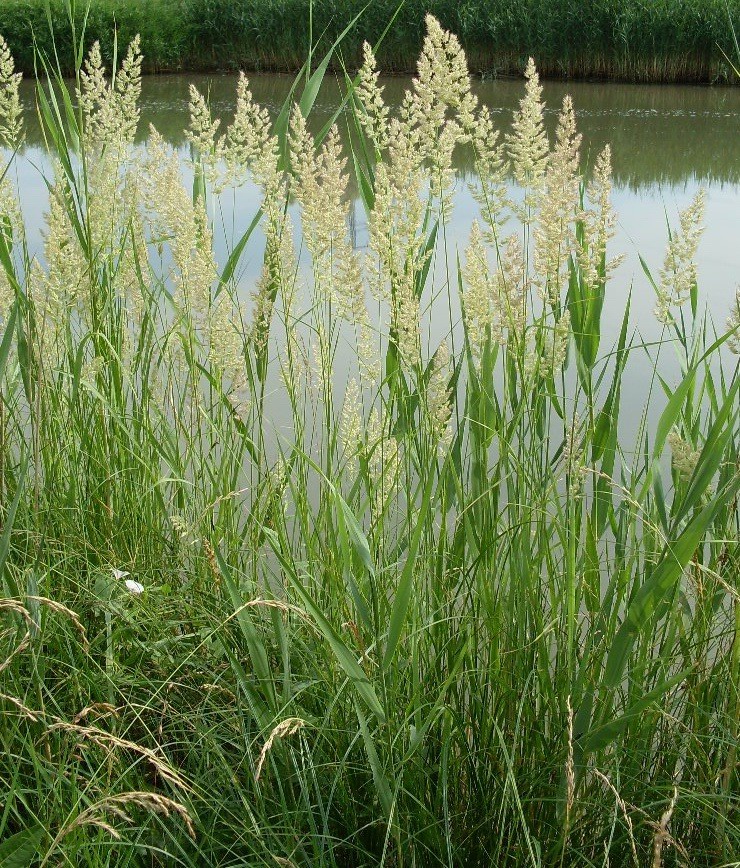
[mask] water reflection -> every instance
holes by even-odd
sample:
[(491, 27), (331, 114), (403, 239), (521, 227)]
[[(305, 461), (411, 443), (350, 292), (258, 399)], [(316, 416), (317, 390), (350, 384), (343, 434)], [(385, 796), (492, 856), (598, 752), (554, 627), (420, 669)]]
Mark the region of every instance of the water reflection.
[[(631, 331), (646, 348), (635, 351), (623, 379), (626, 424), (634, 424), (652, 386), (644, 371), (651, 369), (656, 345), (667, 338), (654, 316), (655, 294), (643, 271), (640, 256), (657, 275), (662, 263), (668, 233), (666, 220), (676, 226), (678, 210), (685, 208), (700, 186), (707, 188), (706, 229), (697, 258), (700, 293), (719, 331), (723, 328), (740, 274), (740, 89), (675, 86), (654, 86), (547, 82), (543, 93), (548, 104), (547, 121), (552, 133), (564, 94), (573, 95), (586, 162), (608, 142), (612, 147), (614, 174), (613, 204), (619, 217), (616, 236), (610, 244), (610, 254), (625, 252), (628, 256), (611, 281), (604, 309), (602, 343), (605, 353), (616, 339), (629, 295), (631, 299)], [(228, 123), (235, 104), (236, 78), (227, 76), (154, 76), (144, 80), (139, 138), (143, 141), (150, 122), (185, 156), (188, 150), (183, 131), (187, 122), (188, 86), (191, 81), (209, 96), (215, 114)], [(26, 145), (11, 169), (21, 195), (31, 255), (42, 255), (43, 215), (49, 199), (39, 169), (50, 170), (34, 108), (33, 85), (24, 84), (27, 127)], [(249, 183), (227, 195), (213, 212), (217, 261), (224, 263), (259, 207), (259, 191)], [(466, 182), (475, 180), (471, 155), (463, 150), (457, 156), (458, 181), (452, 221), (445, 234), (451, 257), (464, 250), (477, 207)], [(522, 81), (476, 82), (475, 89), (505, 131), (523, 93)], [(276, 115), (292, 83), (291, 76), (259, 75), (250, 80), (255, 99)], [(261, 267), (264, 238), (258, 229), (251, 239), (236, 276), (244, 298), (248, 300)], [(425, 327), (431, 346), (436, 346), (460, 320), (455, 301), (451, 311), (432, 306), (426, 312)], [(336, 82), (327, 80), (319, 95), (310, 120), (315, 130), (325, 125), (342, 99)], [(355, 192), (349, 187), (350, 232), (358, 249), (365, 246), (367, 238), (366, 216)], [(399, 104), (409, 79), (391, 78), (384, 81), (388, 103)], [(432, 274), (435, 297), (446, 298), (447, 277), (442, 266)], [(300, 222), (296, 208), (292, 208), (298, 244)], [(289, 408), (275, 405), (276, 422)], [(623, 431), (623, 442), (631, 442), (634, 431)], [(665, 347), (662, 355), (672, 356), (672, 347)]]
[[(734, 88), (545, 82), (544, 96), (548, 106), (547, 119), (552, 131), (564, 94), (573, 95), (585, 157), (593, 156), (608, 142), (612, 147), (615, 185), (637, 191), (646, 187), (683, 186), (690, 181), (714, 185), (740, 184), (740, 89)], [(151, 122), (175, 146), (185, 146), (184, 129), (187, 116), (188, 87), (191, 81), (209, 96), (215, 114), (227, 123), (234, 108), (236, 83), (235, 76), (164, 75), (143, 79), (141, 139), (145, 136)], [(481, 101), (489, 107), (503, 130), (507, 127), (524, 89), (521, 81), (501, 80), (486, 82), (476, 81), (474, 87)], [(276, 115), (292, 83), (291, 75), (255, 75), (249, 80), (255, 99)], [(329, 78), (322, 88), (313, 111), (313, 123), (320, 127), (332, 115), (341, 99), (338, 82)], [(34, 107), (33, 84), (26, 82), (24, 88), (29, 147), (41, 145), (41, 135)], [(403, 78), (388, 78), (384, 81), (387, 102), (398, 105), (409, 80)], [(460, 150), (455, 163), (460, 174), (465, 177), (474, 171), (470, 154)]]

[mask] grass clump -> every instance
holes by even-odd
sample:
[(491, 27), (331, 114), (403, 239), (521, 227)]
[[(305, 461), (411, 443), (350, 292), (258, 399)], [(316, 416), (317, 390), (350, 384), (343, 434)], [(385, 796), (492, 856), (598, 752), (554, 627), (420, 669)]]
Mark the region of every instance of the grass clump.
[[(347, 82), (348, 153), (343, 152), (334, 120), (314, 137), (306, 125), (326, 64), (305, 77), (272, 126), (240, 77), (234, 121), (222, 133), (201, 93), (191, 90), (189, 188), (177, 156), (152, 128), (145, 147), (135, 147), (141, 58), (136, 40), (111, 81), (94, 47), (70, 95), (60, 75), (36, 90), (53, 166), (43, 262), (31, 260), (10, 171), (2, 183), (0, 465), (2, 602), (0, 851), (27, 854), (27, 864), (124, 865), (619, 865), (730, 864), (739, 847), (737, 742), (740, 660), (738, 411), (737, 310), (722, 331), (702, 317), (692, 260), (702, 218), (701, 198), (682, 216), (654, 285), (664, 339), (647, 347), (633, 335), (628, 300), (616, 346), (602, 345), (602, 310), (611, 272), (610, 150), (601, 152), (588, 183), (582, 171), (572, 102), (564, 100), (554, 143), (544, 133), (540, 83), (533, 62), (512, 131), (501, 143), (473, 93), (460, 43), (430, 15), (418, 74), (397, 117), (388, 112), (369, 45), (357, 80)], [(455, 186), (452, 156), (461, 145), (475, 150), (478, 212), (466, 249), (455, 250), (445, 237)], [(245, 182), (262, 188), (263, 206), (240, 236), (228, 232), (229, 189)], [(346, 225), (348, 166), (355, 175), (370, 226), (367, 252), (352, 248)], [(6, 55), (0, 104), (7, 146), (16, 147), (23, 130), (13, 124), (18, 80)], [(629, 365), (639, 365), (651, 382), (649, 405), (637, 416), (623, 390)], [(248, 304), (239, 274), (250, 256), (263, 262)], [(231, 242), (227, 262), (217, 262), (213, 239), (223, 231)]]

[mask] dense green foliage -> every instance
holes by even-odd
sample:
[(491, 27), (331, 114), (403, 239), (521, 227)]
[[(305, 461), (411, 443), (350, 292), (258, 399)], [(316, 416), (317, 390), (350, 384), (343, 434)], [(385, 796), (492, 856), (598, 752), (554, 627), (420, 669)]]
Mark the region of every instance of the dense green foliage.
[[(726, 81), (730, 70), (720, 51), (731, 52), (730, 19), (737, 25), (740, 15), (740, 0), (590, 0), (583, 2), (563, 0), (405, 0), (378, 55), (385, 71), (412, 71), (422, 41), (424, 12), (430, 11), (461, 38), (473, 71), (484, 74), (520, 73), (528, 56), (534, 56), (542, 74), (552, 76), (601, 77), (641, 81)], [(139, 31), (147, 66), (153, 70), (204, 69), (234, 69), (297, 70), (302, 64), (310, 43), (309, 20), (313, 20), (313, 36), (327, 46), (366, 6), (362, 0), (218, 0), (91, 0), (88, 21), (89, 40), (100, 39), (110, 60), (113, 29), (117, 27), (124, 45)], [(19, 68), (33, 71), (32, 33), (42, 49), (51, 50), (45, 0), (1, 0), (0, 29), (13, 49)], [(398, 9), (399, 0), (373, 0), (343, 43), (343, 56), (349, 67), (357, 63), (362, 40), (377, 41)], [(59, 45), (71, 45), (64, 0), (49, 0)], [(70, 54), (62, 58), (67, 71), (75, 68)], [(85, 13), (80, 2), (76, 20), (80, 26)]]
[[(184, 187), (176, 157), (155, 134), (135, 149), (137, 58), (130, 57), (110, 90), (94, 57), (75, 104), (59, 76), (53, 90), (37, 86), (41, 117), (55, 163), (44, 264), (31, 262), (8, 172), (0, 189), (0, 509), (0, 865), (41, 866), (449, 866), (729, 866), (740, 851), (738, 716), (740, 709), (740, 376), (740, 293), (727, 329), (704, 318), (691, 262), (701, 218), (700, 200), (684, 214), (654, 287), (663, 324), (661, 341), (647, 347), (633, 332), (628, 300), (617, 344), (606, 347), (602, 317), (611, 268), (608, 151), (603, 151), (587, 187), (577, 163), (573, 115), (565, 103), (556, 147), (546, 140), (534, 70), (505, 151), (471, 98), (460, 57), (429, 23), (438, 41), (406, 117), (386, 137), (367, 119), (371, 76), (348, 97), (357, 150), (350, 156), (373, 239), (361, 272), (347, 236), (344, 168), (328, 125), (312, 142), (297, 111), (280, 113), (272, 140), (240, 83), (241, 108), (227, 138), (217, 139), (206, 104), (192, 94), (193, 184)], [(446, 242), (452, 156), (446, 136), (474, 137), (482, 235), (474, 228), (465, 252)], [(224, 164), (264, 187), (264, 206), (241, 238), (229, 235), (229, 190), (218, 192)], [(15, 81), (1, 62), (3, 141), (12, 148)], [(653, 385), (642, 414), (624, 388), (627, 367), (636, 366)], [(287, 214), (287, 182), (302, 215), (300, 264)], [(243, 263), (265, 257), (257, 287), (239, 285)], [(312, 112), (322, 70), (301, 87), (301, 111)], [(212, 231), (232, 240), (228, 263), (213, 262)], [(509, 202), (505, 159), (528, 193)], [(248, 325), (240, 311), (245, 289), (256, 290)]]

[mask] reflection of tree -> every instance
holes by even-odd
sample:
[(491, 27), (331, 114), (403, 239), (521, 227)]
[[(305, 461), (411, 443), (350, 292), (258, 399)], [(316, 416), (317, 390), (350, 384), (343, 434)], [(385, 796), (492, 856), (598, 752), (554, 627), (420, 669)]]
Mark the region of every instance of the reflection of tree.
[[(544, 95), (548, 105), (547, 121), (552, 133), (560, 103), (567, 92), (573, 96), (583, 139), (584, 159), (591, 160), (608, 141), (612, 146), (615, 185), (638, 189), (653, 185), (681, 186), (691, 180), (708, 183), (740, 183), (740, 96), (738, 89), (663, 85), (655, 86), (546, 82)], [(234, 107), (236, 83), (235, 76), (171, 75), (144, 79), (139, 139), (144, 139), (149, 123), (154, 123), (165, 138), (175, 145), (185, 147), (184, 127), (187, 122), (188, 84), (193, 81), (209, 97), (215, 115), (227, 122)], [(506, 127), (522, 93), (521, 81), (476, 82), (476, 90), (481, 100), (489, 105), (502, 130)], [(255, 75), (250, 80), (255, 99), (276, 115), (293, 81), (289, 75)], [(331, 116), (340, 100), (340, 89), (335, 80), (326, 80), (310, 118), (317, 131)], [(32, 85), (28, 83), (25, 90), (27, 110), (27, 140), (30, 145), (42, 144), (35, 111)], [(409, 79), (389, 78), (384, 81), (388, 103), (399, 103)], [(456, 167), (460, 178), (469, 179), (475, 174), (471, 154), (462, 151), (457, 154)]]

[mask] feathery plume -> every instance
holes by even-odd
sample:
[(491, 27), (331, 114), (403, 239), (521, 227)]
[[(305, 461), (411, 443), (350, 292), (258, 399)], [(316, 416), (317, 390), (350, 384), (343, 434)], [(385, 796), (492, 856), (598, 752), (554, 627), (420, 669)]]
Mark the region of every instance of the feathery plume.
[(611, 206), (611, 148), (607, 144), (597, 157), (592, 178), (586, 189), (586, 200), (592, 207), (586, 209), (579, 215), (583, 229), (584, 242), (577, 247), (578, 261), (584, 283), (595, 292), (601, 288), (608, 277), (619, 265), (624, 257), (619, 255), (608, 261), (606, 257), (608, 241), (613, 237), (616, 223), (616, 216)]
[(384, 150), (388, 143), (388, 109), (383, 100), (383, 90), (378, 83), (379, 75), (374, 54), (368, 42), (363, 42), (363, 63), (358, 74), (359, 80), (355, 93), (360, 102), (361, 110), (359, 114), (360, 121), (366, 134), (377, 151)]
[(576, 131), (575, 114), (571, 98), (565, 96), (556, 132), (556, 142), (545, 172), (543, 188), (534, 235), (535, 242), (534, 268), (541, 297), (552, 305), (556, 304), (560, 296), (562, 284), (565, 278), (563, 270), (575, 245), (575, 239), (572, 222), (579, 205), (579, 183), (578, 179), (580, 136)]
[(678, 432), (674, 429), (668, 435), (668, 441), (672, 453), (673, 465), (680, 478), (687, 481), (691, 478), (698, 463), (701, 453), (701, 449), (693, 449), (690, 443), (682, 438)]
[(554, 375), (565, 363), (570, 335), (570, 311), (564, 310), (559, 319), (545, 336), (541, 353), (538, 350), (537, 346), (530, 341), (525, 353), (524, 362), (524, 371), (526, 376), (531, 376), (536, 370), (542, 378)]
[(19, 97), (19, 87), (23, 74), (15, 72), (14, 60), (7, 44), (2, 36), (0, 36), (0, 146), (13, 150), (21, 144), (23, 136), (22, 108)]
[(242, 403), (245, 398), (241, 394), (247, 387), (244, 356), (245, 332), (240, 304), (233, 299), (227, 289), (223, 288), (209, 309), (208, 318), (209, 358), (213, 366), (228, 382), (230, 399), (233, 407), (238, 411), (243, 411), (244, 407)]
[(478, 366), (489, 336), (492, 343), (500, 343), (503, 339), (502, 326), (495, 300), (496, 296), (496, 283), (490, 273), (483, 236), (477, 219), (472, 225), (469, 245), (467, 247), (463, 269), (463, 314), (468, 339), (473, 356)]
[(450, 425), (452, 410), (450, 401), (451, 393), (449, 388), (450, 368), (450, 355), (447, 343), (443, 341), (438, 348), (431, 362), (431, 370), (426, 390), (426, 406), (433, 440), (437, 441), (440, 452), (448, 447), (452, 439), (452, 430)]
[(520, 102), (520, 108), (515, 114), (512, 126), (513, 132), (505, 137), (514, 177), (521, 186), (527, 188), (537, 188), (542, 182), (548, 162), (549, 152), (549, 144), (544, 126), (544, 105), (542, 101), (542, 89), (533, 59), (530, 56), (525, 71), (525, 95)]
[(386, 429), (386, 425), (375, 408), (371, 412), (366, 432), (365, 454), (370, 478), (372, 495), (371, 506), (374, 519), (378, 520), (386, 509), (386, 505), (398, 481), (401, 464), (401, 457), (399, 443)]
[(583, 436), (582, 422), (578, 412), (574, 414), (566, 430), (561, 459), (564, 471), (568, 478), (571, 491), (581, 488), (588, 471), (585, 467), (585, 450)]
[(262, 748), (258, 758), (255, 770), (255, 781), (259, 780), (264, 763), (269, 752), (276, 740), (288, 737), (296, 733), (306, 725), (306, 721), (300, 718), (287, 718), (275, 726)]
[(342, 157), (338, 129), (333, 125), (317, 155), (313, 138), (307, 128), (305, 120), (298, 106), (294, 106), (291, 116), (289, 130), (289, 142), (291, 161), (295, 182), (290, 189), (301, 205), (306, 244), (314, 259), (319, 259), (329, 253), (339, 240), (346, 235), (346, 209), (343, 203), (348, 181), (345, 171), (346, 158)]
[(85, 138), (94, 151), (106, 146), (111, 147), (121, 153), (125, 147), (132, 144), (139, 121), (138, 103), (141, 87), (141, 62), (140, 41), (138, 35), (130, 44), (121, 68), (116, 77), (115, 86), (106, 79), (99, 43), (95, 42), (91, 48), (80, 75), (80, 86), (76, 90), (76, 95), (83, 112)]
[(453, 129), (458, 139), (466, 138), (473, 126), (478, 101), (471, 91), (471, 83), (466, 58), (456, 35), (443, 29), (437, 19), (428, 13), (425, 18), (426, 33), (417, 67), (417, 75), (412, 84), (413, 98), (411, 105), (411, 116), (419, 126), (421, 143), (429, 152), (427, 156), (433, 157), (431, 152), (439, 136), (445, 128)]
[(196, 325), (205, 326), (211, 303), (211, 292), (218, 275), (212, 248), (211, 231), (201, 202), (194, 203), (182, 184), (177, 154), (167, 147), (159, 133), (151, 126), (142, 186), (145, 200), (156, 205), (156, 210), (151, 214), (153, 238), (169, 241), (174, 266), (172, 275), (176, 291), (175, 300), (180, 303)]
[(356, 470), (358, 452), (361, 447), (361, 436), (363, 424), (362, 413), (362, 398), (360, 386), (356, 378), (352, 378), (347, 385), (344, 398), (339, 426), (339, 437), (348, 466), (352, 471)]
[(671, 235), (660, 275), (658, 294), (658, 300), (655, 313), (660, 322), (668, 324), (672, 321), (671, 306), (681, 306), (689, 298), (692, 288), (696, 283), (697, 274), (694, 259), (703, 230), (702, 220), (704, 215), (705, 199), (705, 191), (699, 190), (692, 202), (680, 215), (680, 230)]
[(570, 334), (570, 312), (567, 310), (562, 313), (560, 318), (555, 325), (553, 333), (552, 344), (550, 352), (546, 354), (550, 362), (553, 371), (559, 370), (565, 362)]
[(420, 310), (419, 301), (416, 295), (412, 271), (408, 271), (402, 274), (396, 284), (392, 298), (392, 324), (395, 334), (397, 346), (403, 363), (410, 369), (416, 367), (420, 362)]
[(69, 189), (61, 169), (57, 168), (55, 173), (58, 179), (50, 191), (49, 210), (45, 216), (46, 226), (44, 249), (45, 271), (36, 259), (32, 266), (31, 290), (40, 321), (38, 330), (39, 340), (53, 364), (60, 348), (57, 342), (63, 331), (70, 311), (80, 306), (88, 280), (89, 268), (68, 215), (71, 207)]
[(728, 332), (734, 332), (728, 340), (728, 345), (732, 352), (736, 354), (740, 354), (740, 286), (738, 286), (727, 322), (727, 326)]
[(495, 129), (489, 108), (482, 105), (474, 124), (471, 137), (475, 158), (475, 165), (479, 183), (470, 185), (473, 196), (481, 208), (481, 216), (487, 226), (487, 241), (492, 244), (496, 243), (499, 229), (506, 221), (505, 208), (510, 204), (506, 183), (506, 166), (502, 147), (499, 140), (499, 132)]
[(266, 243), (262, 271), (253, 294), (253, 317), (249, 337), (259, 355), (266, 349), (274, 306), (278, 297), (282, 295), (285, 311), (289, 312), (293, 304), (294, 282), (297, 266), (293, 244), (293, 227), (289, 215), (270, 213), (266, 230)]
[(518, 234), (514, 233), (504, 240), (502, 256), (500, 251), (496, 276), (496, 295), (499, 308), (499, 319), (508, 330), (509, 340), (519, 341), (523, 336), (526, 324), (528, 283), (525, 257)]
[[(22, 249), (24, 237), (24, 224), (19, 202), (12, 184), (7, 174), (0, 182), (0, 229), (6, 246), (11, 255), (16, 244)], [(4, 322), (15, 299), (15, 275), (12, 270), (9, 275), (5, 266), (0, 266), (0, 320)], [(0, 174), (4, 170), (0, 162)]]
[(251, 170), (257, 183), (263, 188), (267, 199), (272, 200), (280, 184), (278, 169), (278, 146), (277, 137), (271, 133), (269, 114), (265, 108), (261, 107), (254, 102), (246, 76), (240, 72), (237, 87), (237, 102), (234, 120), (226, 130), (223, 153), (227, 168), (227, 183), (241, 183), (243, 173), (246, 168)]
[(138, 126), (140, 116), (139, 103), (141, 92), (141, 74), (142, 56), (140, 48), (140, 37), (138, 33), (131, 42), (120, 68), (116, 76), (114, 89), (117, 99), (121, 138), (128, 144), (133, 143)]
[(221, 120), (212, 118), (212, 113), (205, 99), (195, 86), (191, 84), (189, 88), (189, 108), (190, 122), (185, 134), (196, 155), (195, 168), (202, 168), (205, 179), (212, 183), (217, 181), (219, 176), (220, 163), (224, 156), (223, 141), (217, 135)]

